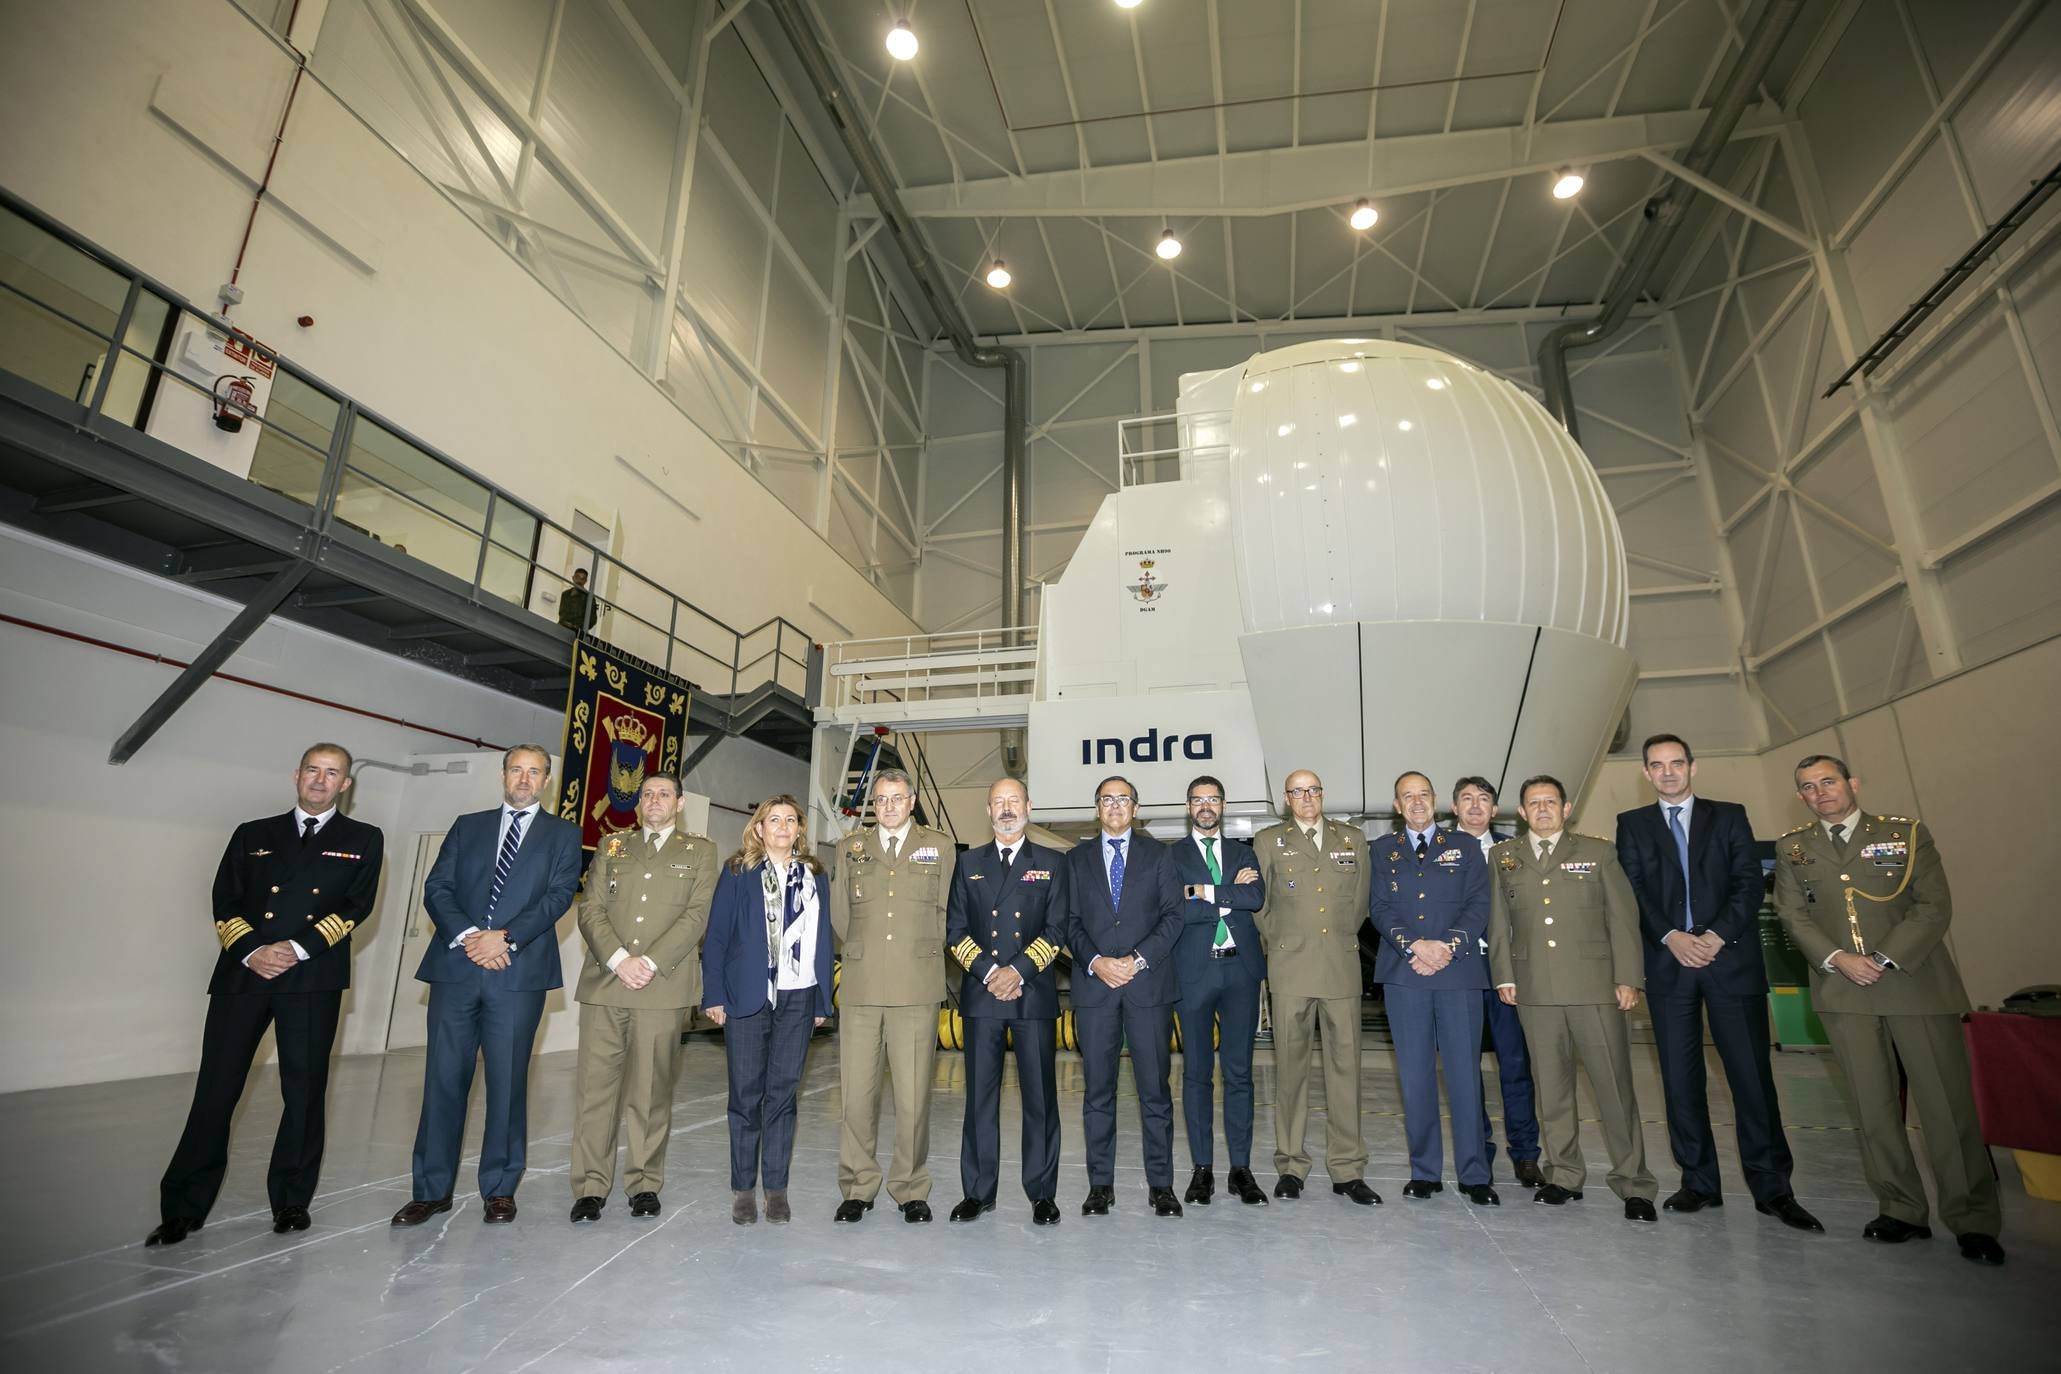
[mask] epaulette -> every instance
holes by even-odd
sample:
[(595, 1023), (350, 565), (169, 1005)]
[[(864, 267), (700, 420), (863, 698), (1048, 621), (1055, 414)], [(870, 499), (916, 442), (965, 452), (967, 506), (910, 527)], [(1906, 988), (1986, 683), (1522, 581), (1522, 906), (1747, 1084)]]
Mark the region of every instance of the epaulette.
[(1787, 838), (1790, 836), (1804, 833), (1812, 828), (1815, 822), (1807, 822), (1783, 833), (1782, 838)]
[(1611, 843), (1598, 836), (1590, 835), (1583, 832), (1568, 832), (1577, 838), (1589, 840), (1599, 844), (1603, 844), (1607, 845)]
[(1894, 815), (1878, 815), (1874, 817), (1877, 821), (1910, 824), (1916, 823), (1911, 818)]

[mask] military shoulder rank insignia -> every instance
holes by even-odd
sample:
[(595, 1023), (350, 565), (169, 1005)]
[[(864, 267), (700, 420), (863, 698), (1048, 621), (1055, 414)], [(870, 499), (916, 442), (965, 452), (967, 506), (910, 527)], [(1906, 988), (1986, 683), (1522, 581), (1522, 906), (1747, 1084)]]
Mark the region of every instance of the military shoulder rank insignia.
[(1784, 833), (1783, 838), (1803, 833), (1811, 829), (1812, 823), (1806, 823), (1795, 827), (1789, 831)]
[(936, 864), (939, 860), (939, 849), (934, 846), (925, 846), (915, 850), (911, 856), (912, 861), (919, 864)]

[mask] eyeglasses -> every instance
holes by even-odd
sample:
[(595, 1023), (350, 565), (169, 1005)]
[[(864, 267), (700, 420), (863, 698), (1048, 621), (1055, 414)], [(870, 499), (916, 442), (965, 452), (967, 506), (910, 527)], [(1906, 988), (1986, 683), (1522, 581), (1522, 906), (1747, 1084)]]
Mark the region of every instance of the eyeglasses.
[(1320, 787), (1288, 788), (1286, 794), (1290, 799), (1308, 799), (1322, 796), (1324, 790)]
[(1136, 805), (1135, 797), (1123, 795), (1097, 795), (1096, 802), (1099, 807), (1105, 809), (1118, 809)]
[(1224, 800), (1222, 796), (1214, 795), (1189, 796), (1188, 801), (1189, 806), (1204, 805), (1221, 806)]

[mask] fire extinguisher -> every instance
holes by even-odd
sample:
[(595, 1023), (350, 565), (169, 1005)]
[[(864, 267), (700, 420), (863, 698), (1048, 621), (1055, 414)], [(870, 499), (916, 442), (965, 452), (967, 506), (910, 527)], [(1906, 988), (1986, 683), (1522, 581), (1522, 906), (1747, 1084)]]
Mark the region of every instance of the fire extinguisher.
[(217, 378), (212, 389), (215, 402), (214, 422), (218, 428), (231, 433), (240, 432), (245, 416), (254, 414), (254, 378), (247, 375), (226, 374)]

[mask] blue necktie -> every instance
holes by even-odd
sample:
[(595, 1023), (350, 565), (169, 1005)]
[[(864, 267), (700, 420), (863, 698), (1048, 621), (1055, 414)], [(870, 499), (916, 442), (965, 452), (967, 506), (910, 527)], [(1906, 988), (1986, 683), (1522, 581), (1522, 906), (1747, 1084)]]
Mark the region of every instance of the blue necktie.
[(1122, 839), (1108, 839), (1112, 852), (1109, 875), (1113, 908), (1120, 905), (1125, 871), (1125, 863)]
[(1670, 825), (1684, 882), (1684, 930), (1694, 930), (1693, 916), (1690, 907), (1690, 877), (1687, 835), (1680, 819), (1682, 807), (1678, 805), (1668, 807)]
[(486, 914), (491, 917), (494, 912), (505, 883), (512, 869), (520, 845), (524, 814), (519, 811), (511, 811), (509, 827), (502, 843), (492, 881)]

